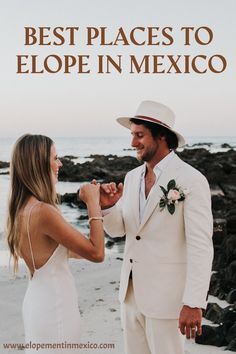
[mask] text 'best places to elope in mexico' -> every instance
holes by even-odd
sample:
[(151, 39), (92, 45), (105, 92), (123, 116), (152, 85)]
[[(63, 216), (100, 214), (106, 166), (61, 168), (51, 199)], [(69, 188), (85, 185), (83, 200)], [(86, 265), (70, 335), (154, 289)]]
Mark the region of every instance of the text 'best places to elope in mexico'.
[[(17, 62), (16, 73), (21, 74), (54, 74), (58, 73), (71, 74), (110, 74), (114, 73), (145, 74), (203, 74), (208, 73), (221, 74), (227, 69), (227, 58), (221, 53), (213, 53), (209, 55), (205, 53), (205, 48), (214, 42), (214, 30), (206, 26), (197, 27), (191, 26), (175, 28), (169, 26), (163, 27), (144, 27), (138, 26), (128, 30), (122, 27), (113, 28), (92, 26), (86, 27), (60, 26), (54, 27), (43, 26), (39, 27), (24, 27), (23, 37), (25, 53), (16, 54)], [(162, 48), (169, 48), (170, 52), (182, 46), (186, 48), (186, 52), (173, 54), (162, 54)], [(70, 48), (70, 53), (57, 54), (56, 48), (62, 47)], [(123, 47), (124, 54), (108, 54), (111, 47), (116, 48), (116, 53)], [(190, 46), (198, 48), (199, 53), (192, 55), (187, 53)], [(134, 48), (142, 48), (142, 53), (132, 54)], [(90, 54), (81, 52), (82, 44)], [(43, 50), (41, 54), (35, 54), (36, 50)], [(150, 55), (150, 48), (154, 50)]]

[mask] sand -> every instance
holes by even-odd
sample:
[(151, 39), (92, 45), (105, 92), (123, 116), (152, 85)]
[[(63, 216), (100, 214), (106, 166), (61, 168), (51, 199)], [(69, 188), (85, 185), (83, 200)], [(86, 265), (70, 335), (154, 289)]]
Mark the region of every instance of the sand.
[[(118, 297), (120, 268), (122, 263), (120, 259), (121, 255), (113, 253), (107, 256), (104, 262), (99, 264), (91, 263), (85, 260), (70, 260), (71, 268), (75, 278), (78, 291), (79, 306), (82, 315), (83, 323), (82, 343), (86, 344), (113, 344), (115, 348), (105, 349), (90, 349), (84, 348), (82, 353), (89, 354), (121, 354), (124, 352)], [(0, 291), (1, 295), (0, 306), (1, 313), (0, 330), (0, 354), (6, 354), (23, 353), (23, 350), (3, 349), (3, 343), (24, 343), (24, 337), (22, 320), (21, 315), (21, 307), (28, 280), (27, 270), (21, 265), (19, 274), (14, 278), (9, 272), (8, 267), (0, 267)], [(225, 349), (209, 346), (196, 345), (193, 340), (186, 341), (185, 354), (216, 354), (221, 352)], [(223, 351), (226, 353), (233, 353), (229, 351)], [(211, 298), (210, 301), (216, 301)]]

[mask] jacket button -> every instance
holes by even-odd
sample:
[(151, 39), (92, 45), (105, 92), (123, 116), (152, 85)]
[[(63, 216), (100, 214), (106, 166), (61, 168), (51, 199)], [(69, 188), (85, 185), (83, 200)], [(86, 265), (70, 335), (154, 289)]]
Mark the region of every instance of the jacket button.
[(134, 262), (132, 261), (134, 260), (130, 259), (130, 263)]
[(142, 238), (140, 236), (136, 236), (136, 240), (140, 240)]

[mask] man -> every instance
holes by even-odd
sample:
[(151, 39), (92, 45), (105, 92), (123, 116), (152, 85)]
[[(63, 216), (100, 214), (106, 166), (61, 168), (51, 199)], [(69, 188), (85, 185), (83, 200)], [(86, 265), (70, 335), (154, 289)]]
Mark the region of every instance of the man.
[(119, 298), (121, 303), (121, 313), (124, 332), (126, 354), (184, 354), (184, 335), (188, 338), (192, 338), (201, 333), (202, 308), (206, 308), (206, 300), (210, 277), (213, 253), (212, 240), (212, 220), (210, 192), (206, 178), (198, 171), (184, 162), (173, 151), (184, 144), (184, 138), (173, 129), (175, 119), (173, 112), (167, 107), (157, 102), (143, 101), (139, 107), (135, 116), (131, 118), (118, 118), (118, 122), (132, 131), (132, 146), (137, 150), (137, 158), (145, 163), (128, 173), (123, 186), (112, 183), (101, 185), (101, 205), (104, 210), (104, 224), (106, 232), (113, 237), (126, 235), (126, 242), (122, 267)]

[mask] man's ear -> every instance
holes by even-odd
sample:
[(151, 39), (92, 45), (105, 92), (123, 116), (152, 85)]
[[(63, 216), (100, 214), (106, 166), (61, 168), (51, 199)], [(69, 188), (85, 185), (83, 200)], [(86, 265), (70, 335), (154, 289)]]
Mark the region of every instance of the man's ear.
[(161, 134), (157, 137), (157, 141), (158, 140), (162, 142), (166, 141), (166, 136), (162, 134)]
[(163, 133), (163, 135), (160, 135), (158, 138), (159, 144), (164, 148), (168, 148), (169, 149), (166, 137)]

